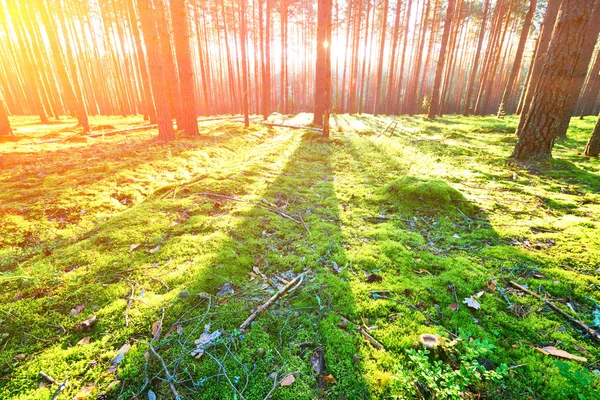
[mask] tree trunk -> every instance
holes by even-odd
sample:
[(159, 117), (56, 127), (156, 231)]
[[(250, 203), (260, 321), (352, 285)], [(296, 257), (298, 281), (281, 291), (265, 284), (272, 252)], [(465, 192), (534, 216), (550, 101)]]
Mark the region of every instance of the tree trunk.
[(11, 128), (8, 111), (4, 98), (0, 96), (0, 136), (15, 136)]
[(157, 22), (154, 18), (156, 11), (152, 4), (152, 0), (137, 0), (138, 9), (140, 17), (143, 36), (147, 53), (149, 70), (155, 108), (157, 113), (158, 129), (159, 131), (158, 140), (167, 141), (175, 139), (171, 110), (168, 100), (167, 82), (165, 78), (165, 74), (162, 57), (163, 53), (160, 46), (160, 41)]
[[(332, 0), (318, 0), (317, 48), (316, 61), (315, 90), (314, 118), (313, 123), (319, 126), (323, 126), (324, 115), (328, 116), (331, 105), (331, 48), (330, 44), (331, 40), (332, 22)], [(328, 138), (328, 133), (324, 128), (323, 136)]]
[(381, 31), (380, 45), (378, 66), (377, 73), (376, 82), (374, 90), (373, 115), (376, 116), (380, 110), (379, 111), (380, 105), (381, 94), (380, 92), (382, 87), (381, 83), (382, 83), (383, 66), (385, 47), (385, 40), (386, 34), (387, 20), (388, 8), (389, 0), (384, 0), (382, 12)]
[(170, 0), (172, 22), (173, 24), (174, 41), (177, 61), (182, 109), (182, 128), (187, 134), (194, 135), (199, 135), (197, 117), (197, 107), (191, 55), (191, 47), (190, 42), (191, 32), (189, 22), (188, 4), (187, 0)]
[(525, 46), (529, 33), (537, 3), (537, 0), (531, 0), (529, 8), (524, 21), (518, 46), (516, 51), (516, 55), (508, 81), (503, 94), (498, 112), (498, 117), (502, 113), (513, 113), (514, 106), (512, 100), (514, 97), (512, 92), (514, 87), (515, 81), (521, 69), (521, 64)]
[(244, 117), (244, 121), (245, 127), (249, 127), (248, 102), (248, 67), (246, 57), (247, 59), (247, 40), (246, 11), (246, 0), (241, 0), (241, 25), (240, 29), (241, 49), (242, 75), (242, 91), (243, 89), (242, 98), (242, 106)]
[(271, 35), (271, 23), (270, 23), (272, 11), (272, 0), (266, 0), (265, 25), (264, 55), (264, 65), (262, 81), (262, 89), (263, 97), (262, 112), (264, 119), (267, 119), (271, 112)]
[(549, 0), (547, 6), (543, 22), (536, 46), (535, 54), (530, 67), (527, 81), (517, 108), (517, 114), (522, 115), (527, 114), (527, 108), (531, 102), (537, 82), (540, 76), (544, 61), (552, 35), (560, 6), (562, 0)]
[(455, 0), (449, 0), (445, 19), (440, 52), (435, 74), (428, 118), (434, 119), (438, 111), (440, 99), (440, 86), (445, 63), (445, 59), (447, 48), (448, 40), (454, 12)]
[(584, 152), (584, 155), (592, 157), (598, 157), (600, 154), (600, 114), (591, 137), (588, 142)]
[(534, 94), (526, 115), (522, 116), (524, 121), (517, 131), (518, 140), (512, 156), (517, 159), (543, 159), (551, 157), (552, 149), (556, 139), (560, 133), (559, 128), (569, 94), (572, 79), (586, 40), (586, 32), (591, 16), (589, 12), (589, 0), (563, 0), (542, 70), (541, 75), (534, 90)]
[(483, 13), (482, 18), (476, 52), (468, 82), (465, 97), (465, 106), (463, 112), (463, 116), (469, 116), (471, 109), (472, 95), (474, 87), (475, 79), (479, 67), (479, 63), (481, 56), (481, 51), (483, 42), (485, 35), (485, 29), (487, 22), (487, 18), (489, 7), (490, 0), (486, 0)]

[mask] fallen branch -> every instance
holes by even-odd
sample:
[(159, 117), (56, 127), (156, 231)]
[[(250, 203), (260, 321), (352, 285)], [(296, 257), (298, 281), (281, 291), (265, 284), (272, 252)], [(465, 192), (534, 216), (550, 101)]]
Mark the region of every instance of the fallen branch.
[[(384, 350), (384, 346), (374, 338), (365, 330), (358, 325), (359, 324), (353, 324), (357, 327), (357, 331), (375, 348), (379, 350)], [(344, 317), (340, 315), (341, 320), (342, 322), (340, 326), (345, 328), (349, 325), (350, 321)]]
[(64, 390), (66, 387), (68, 383), (68, 379), (67, 379), (63, 382), (58, 382), (50, 376), (44, 372), (40, 371), (39, 375), (51, 384), (55, 384), (59, 387), (58, 388), (54, 395), (53, 394), (52, 400), (56, 400)]
[(154, 348), (151, 343), (147, 343), (148, 346), (153, 355), (159, 360), (161, 364), (166, 375), (166, 380), (168, 383), (171, 390), (175, 397), (175, 400), (179, 400), (181, 397), (178, 392), (173, 382), (174, 378), (169, 371), (167, 366), (163, 358), (158, 354)]
[(568, 314), (557, 306), (551, 302), (542, 298), (541, 296), (534, 292), (513, 281), (508, 281), (512, 286), (524, 292), (529, 294), (538, 299), (542, 301), (550, 308), (557, 313), (561, 315), (567, 319), (572, 323), (582, 329), (587, 333), (591, 335), (595, 340), (600, 341), (600, 332), (597, 331), (591, 328), (584, 323), (576, 319)]
[(243, 330), (247, 328), (257, 317), (273, 305), (277, 300), (288, 292), (293, 288), (301, 283), (308, 272), (304, 272), (297, 276), (281, 289), (270, 298), (267, 302), (262, 305), (254, 312), (240, 325), (240, 329)]

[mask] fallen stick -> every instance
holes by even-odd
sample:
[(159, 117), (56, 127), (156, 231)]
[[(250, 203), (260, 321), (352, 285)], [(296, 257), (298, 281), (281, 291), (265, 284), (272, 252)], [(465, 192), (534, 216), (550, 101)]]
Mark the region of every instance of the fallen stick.
[(513, 281), (508, 281), (512, 286), (520, 290), (525, 292), (542, 301), (555, 312), (561, 315), (567, 319), (572, 323), (585, 331), (592, 336), (595, 340), (600, 341), (600, 332), (597, 331), (591, 328), (584, 323), (576, 319), (568, 314), (550, 301), (544, 299), (536, 293), (524, 287)]
[(295, 286), (300, 284), (303, 280), (307, 273), (308, 272), (304, 272), (297, 276), (275, 294), (255, 311), (240, 325), (240, 329), (243, 330), (247, 328), (257, 317), (269, 308), (281, 297), (289, 291)]
[(39, 374), (40, 376), (51, 384), (56, 384), (58, 387), (57, 391), (53, 394), (52, 400), (56, 400), (64, 390), (66, 387), (68, 383), (68, 379), (67, 379), (63, 382), (58, 382), (50, 376), (44, 372), (40, 371)]
[(386, 127), (377, 137), (379, 137), (383, 135), (392, 125), (395, 121), (396, 117), (395, 115), (394, 118), (392, 120)]
[(166, 375), (166, 381), (167, 381), (172, 392), (175, 397), (175, 400), (179, 400), (181, 397), (178, 392), (173, 382), (174, 378), (169, 371), (165, 362), (163, 358), (158, 354), (154, 348), (151, 343), (147, 343), (148, 346), (153, 355), (159, 360), (161, 364)]
[[(384, 346), (374, 338), (367, 332), (357, 324), (353, 324), (357, 327), (357, 331), (362, 334), (363, 337), (374, 347), (379, 350), (384, 350)], [(344, 317), (340, 315), (341, 323), (339, 326), (343, 328), (347, 327), (350, 323), (350, 321)]]

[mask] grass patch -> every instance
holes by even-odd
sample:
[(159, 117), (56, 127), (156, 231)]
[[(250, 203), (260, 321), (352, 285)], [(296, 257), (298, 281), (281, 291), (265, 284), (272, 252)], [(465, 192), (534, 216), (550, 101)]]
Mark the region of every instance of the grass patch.
[[(161, 357), (179, 394), (201, 399), (263, 399), (279, 381), (293, 374), (294, 384), (274, 388), (272, 399), (417, 398), (424, 396), (508, 399), (517, 398), (594, 398), (598, 390), (600, 369), (598, 344), (538, 301), (511, 288), (509, 279), (525, 284), (578, 319), (592, 324), (600, 306), (599, 161), (579, 156), (595, 121), (574, 119), (567, 139), (557, 144), (553, 161), (524, 165), (509, 162), (517, 119), (509, 115), (505, 118), (448, 116), (431, 122), (422, 116), (400, 117), (394, 134), (379, 135), (392, 119), (388, 117), (334, 115), (333, 138), (322, 139), (309, 132), (260, 126), (245, 129), (238, 121), (200, 122), (201, 138), (180, 137), (168, 145), (154, 144), (155, 130), (63, 141), (79, 133), (71, 120), (44, 126), (25, 116), (14, 120), (17, 134), (25, 139), (0, 144), (0, 215), (0, 399), (48, 399), (57, 387), (40, 387), (39, 371), (69, 382), (62, 396), (72, 398), (86, 386), (91, 398), (100, 394), (111, 399), (147, 398), (150, 390), (159, 398), (174, 397), (163, 366), (150, 347)], [(259, 317), (247, 333), (237, 329), (247, 316), (302, 270), (309, 273), (302, 285)], [(427, 353), (414, 345), (424, 333), (439, 335), (449, 342), (462, 334), (463, 342)], [(550, 345), (588, 359), (584, 362), (557, 360), (534, 349)], [(95, 118), (92, 125), (118, 128), (143, 124), (140, 118)], [(215, 334), (199, 359), (190, 355), (202, 333)], [(275, 114), (273, 122), (310, 123), (310, 114), (289, 118)], [(376, 350), (355, 328), (367, 330), (384, 348)], [(97, 323), (87, 332), (79, 324), (94, 315)], [(322, 351), (325, 362), (319, 374), (312, 365)], [(473, 295), (481, 306), (477, 311), (462, 302)]]

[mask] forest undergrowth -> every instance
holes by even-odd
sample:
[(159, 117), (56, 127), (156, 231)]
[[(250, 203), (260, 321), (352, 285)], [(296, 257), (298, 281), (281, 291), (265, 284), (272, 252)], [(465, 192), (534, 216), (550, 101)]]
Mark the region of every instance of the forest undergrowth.
[[(17, 137), (0, 145), (0, 399), (94, 398), (105, 399), (259, 399), (468, 398), (599, 399), (600, 349), (590, 334), (539, 299), (510, 283), (526, 288), (592, 329), (600, 329), (600, 161), (581, 155), (596, 119), (573, 119), (567, 138), (556, 143), (553, 160), (529, 164), (514, 163), (508, 158), (515, 144), (516, 118), (446, 116), (432, 121), (420, 116), (396, 118), (393, 132), (381, 133), (393, 119), (368, 115), (333, 115), (331, 139), (323, 139), (315, 132), (253, 124), (247, 130), (237, 120), (200, 121), (200, 138), (180, 137), (167, 144), (156, 143), (154, 128), (92, 138), (78, 133), (73, 120), (43, 126), (24, 116), (11, 121)], [(139, 118), (91, 118), (92, 124), (106, 131), (145, 124)], [(294, 286), (244, 330), (239, 327), (261, 305), (293, 280)], [(299, 125), (311, 122), (308, 113), (289, 118), (273, 114), (271, 122)], [(418, 339), (425, 333), (438, 346), (425, 351)]]

